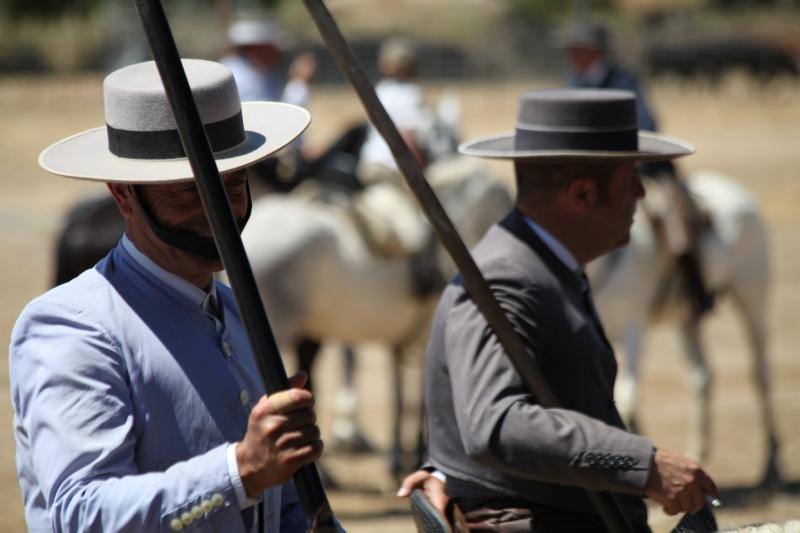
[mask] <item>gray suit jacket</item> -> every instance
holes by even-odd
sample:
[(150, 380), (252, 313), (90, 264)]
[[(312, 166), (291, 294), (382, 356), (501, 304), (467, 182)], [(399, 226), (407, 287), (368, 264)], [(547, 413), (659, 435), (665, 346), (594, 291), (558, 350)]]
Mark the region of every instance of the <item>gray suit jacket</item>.
[(613, 400), (613, 385), (616, 373), (614, 354), (592, 320), (581, 292), (581, 280), (562, 263), (534, 233), (519, 212), (513, 210), (503, 221), (491, 229), (472, 253), (518, 333), (522, 336), (563, 408), (543, 409), (529, 395), (487, 323), (463, 288), (462, 281), (458, 276), (447, 286), (438, 308), (427, 353), (426, 384), (430, 463), (448, 476), (448, 489), (453, 496), (512, 496), (567, 511), (593, 513), (593, 509), (582, 488), (617, 492), (625, 512), (638, 529), (646, 530), (646, 511), (642, 498), (654, 448), (647, 438), (626, 432)]

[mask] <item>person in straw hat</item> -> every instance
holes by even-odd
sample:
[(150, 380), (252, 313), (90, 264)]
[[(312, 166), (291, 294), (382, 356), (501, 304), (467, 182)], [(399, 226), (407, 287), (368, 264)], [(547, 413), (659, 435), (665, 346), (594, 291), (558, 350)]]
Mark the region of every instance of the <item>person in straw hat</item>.
[[(715, 484), (699, 464), (679, 454), (655, 447), (648, 438), (627, 432), (612, 399), (617, 364), (593, 305), (584, 266), (593, 259), (627, 243), (636, 203), (645, 195), (635, 165), (641, 161), (670, 159), (690, 154), (693, 149), (682, 141), (637, 131), (635, 94), (627, 91), (563, 89), (524, 93), (520, 98), (515, 132), (473, 140), (460, 146), (462, 154), (514, 162), (517, 190), (515, 208), (489, 231), (473, 251), (474, 258), (562, 406), (556, 409), (542, 408), (524, 386), (494, 334), (457, 276), (446, 287), (436, 313), (426, 359), (426, 395), (429, 465), (446, 478), (446, 491), (461, 511), (471, 531), (595, 532), (607, 530), (582, 489), (613, 492), (636, 531), (649, 531), (643, 496), (656, 501), (669, 514), (698, 511), (708, 495), (717, 496)], [(406, 495), (416, 486), (423, 486), (441, 508), (444, 502), (441, 484), (422, 470), (405, 479), (399, 494)]]
[[(319, 458), (322, 448), (310, 393), (302, 388), (305, 376), (294, 376), (291, 389), (267, 397), (231, 290), (211, 276), (222, 267), (155, 63), (146, 61), (110, 73), (103, 83), (106, 125), (59, 141), (43, 151), (38, 162), (44, 170), (67, 177), (105, 182), (125, 220), (125, 233), (118, 245), (92, 269), (28, 303), (12, 332), (9, 362), (18, 476), (30, 531), (257, 531), (305, 532), (307, 528), (291, 478), (296, 469)], [(242, 228), (251, 212), (247, 168), (295, 139), (309, 124), (309, 113), (302, 108), (275, 102), (241, 103), (230, 71), (220, 63), (198, 60), (182, 61), (237, 220)]]

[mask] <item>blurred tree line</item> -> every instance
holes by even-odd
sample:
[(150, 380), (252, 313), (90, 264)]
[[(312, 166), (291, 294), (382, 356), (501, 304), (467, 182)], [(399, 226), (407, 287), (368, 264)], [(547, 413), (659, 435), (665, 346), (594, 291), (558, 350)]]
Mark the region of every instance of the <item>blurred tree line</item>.
[[(87, 16), (102, 6), (104, 0), (0, 0), (0, 14), (14, 18), (25, 18), (48, 19), (68, 15)], [(569, 12), (583, 9), (602, 10), (613, 10), (616, 4), (615, 0), (506, 0), (513, 11), (522, 17), (530, 19), (557, 18)], [(286, 0), (249, 0), (245, 2), (233, 0), (165, 0), (165, 5), (191, 4), (196, 6), (213, 8), (222, 13), (229, 13), (245, 4), (247, 8), (273, 9)], [(800, 5), (800, 0), (704, 0), (709, 7), (728, 8), (777, 6), (782, 5)]]
[[(51, 19), (67, 15), (88, 16), (101, 7), (105, 0), (0, 0), (0, 15), (16, 18)], [(229, 12), (234, 8), (238, 8), (240, 3), (233, 0), (162, 0), (165, 6), (193, 5), (201, 9), (205, 7), (214, 8), (220, 12)], [(251, 0), (246, 3), (248, 8), (257, 8), (270, 9), (276, 7), (283, 0)]]

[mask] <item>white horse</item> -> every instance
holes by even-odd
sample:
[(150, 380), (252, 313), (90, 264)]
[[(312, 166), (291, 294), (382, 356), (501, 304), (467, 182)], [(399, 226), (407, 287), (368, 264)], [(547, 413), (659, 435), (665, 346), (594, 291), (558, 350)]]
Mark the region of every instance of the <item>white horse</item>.
[[(700, 460), (706, 460), (709, 451), (711, 374), (700, 339), (698, 320), (692, 318), (688, 301), (679, 287), (680, 282), (673, 261), (659, 243), (654, 226), (643, 209), (639, 209), (632, 228), (630, 244), (593, 263), (589, 269), (597, 306), (609, 338), (620, 343), (622, 364), (616, 392), (619, 409), (627, 422), (635, 424), (642, 345), (646, 328), (655, 321), (672, 321), (679, 325), (686, 355), (691, 366), (690, 382), (696, 402), (690, 428), (689, 454)], [(763, 483), (778, 481), (778, 442), (774, 413), (769, 397), (769, 382), (767, 352), (767, 331), (769, 275), (769, 253), (767, 232), (761, 214), (751, 197), (728, 177), (712, 173), (700, 173), (690, 177), (687, 184), (698, 204), (710, 217), (710, 230), (703, 233), (699, 244), (702, 268), (706, 283), (719, 301), (722, 296), (729, 296), (741, 316), (754, 361), (753, 367), (768, 454)]]
[[(296, 348), (301, 341), (334, 339), (349, 345), (367, 341), (378, 341), (391, 347), (394, 355), (395, 416), (392, 467), (397, 473), (400, 463), (400, 421), (402, 402), (400, 376), (400, 355), (426, 341), (437, 298), (435, 293), (420, 299), (413, 291), (409, 259), (378, 257), (370, 250), (346, 204), (322, 203), (294, 195), (267, 195), (254, 201), (251, 218), (242, 236), (259, 288), (279, 344), (285, 348)], [(485, 231), (511, 208), (511, 198), (506, 188), (489, 176), (484, 169), (469, 159), (453, 158), (428, 167), (426, 174), (443, 205), (467, 244), (475, 244)], [(340, 414), (338, 422), (355, 426), (355, 407), (351, 401), (349, 412)], [(354, 392), (345, 385), (341, 397), (354, 399)], [(445, 276), (453, 273), (452, 266), (442, 259)], [(310, 370), (311, 361), (300, 364)]]

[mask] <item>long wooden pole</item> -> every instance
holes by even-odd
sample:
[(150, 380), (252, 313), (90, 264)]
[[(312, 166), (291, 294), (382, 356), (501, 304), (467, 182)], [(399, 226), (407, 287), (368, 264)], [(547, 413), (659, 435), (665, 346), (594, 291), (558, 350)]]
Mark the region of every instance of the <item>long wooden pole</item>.
[[(388, 114), (376, 95), (374, 88), (353, 54), (329, 11), (322, 0), (303, 0), (331, 53), (357, 93), (372, 123), (386, 141), (408, 185), (461, 274), (465, 287), (495, 333), (511, 362), (530, 392), (534, 395), (542, 406), (549, 408), (558, 407), (558, 401), (541, 372), (536, 362), (504, 313), (486, 281), (425, 177), (419, 163), (403, 140)], [(610, 531), (617, 533), (633, 532), (632, 527), (609, 492), (586, 492)]]
[[(158, 68), (178, 129), (181, 140), (195, 177), (202, 203), (210, 224), (216, 244), (233, 289), (241, 316), (252, 346), (266, 390), (271, 393), (289, 388), (288, 378), (248, 260), (239, 234), (239, 230), (217, 167), (165, 14), (160, 0), (135, 0), (153, 56)], [(307, 521), (315, 531), (326, 533), (336, 531), (333, 515), (316, 467), (313, 463), (298, 470), (293, 478)]]

